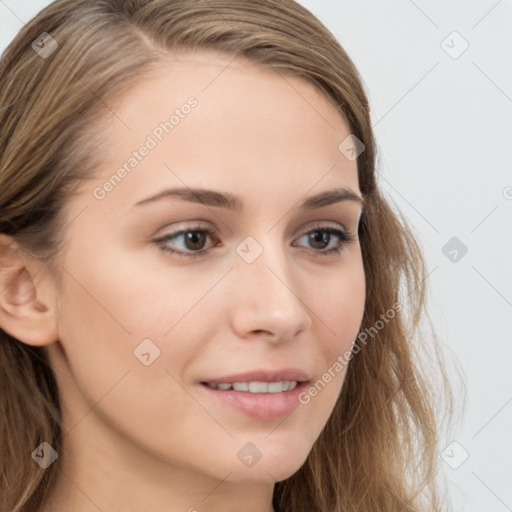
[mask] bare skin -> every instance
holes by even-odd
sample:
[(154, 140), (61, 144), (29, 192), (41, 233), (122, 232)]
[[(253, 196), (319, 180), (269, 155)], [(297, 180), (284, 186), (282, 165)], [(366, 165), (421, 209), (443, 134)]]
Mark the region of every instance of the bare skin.
[[(307, 373), (313, 385), (340, 355), (351, 349), (362, 320), (365, 296), (365, 279), (357, 229), (362, 207), (356, 200), (344, 200), (312, 210), (300, 210), (302, 201), (322, 192), (347, 188), (360, 197), (356, 162), (346, 158), (337, 147), (351, 132), (335, 107), (314, 86), (299, 78), (256, 67), (242, 60), (202, 53), (181, 56), (129, 91), (115, 112), (118, 118), (99, 125), (110, 145), (98, 180), (84, 184), (79, 195), (70, 199), (67, 211), (66, 249), (60, 261), (61, 285), (46, 277), (43, 264), (18, 251), (10, 238), (1, 234), (4, 268), (0, 309), (0, 327), (27, 344), (46, 347), (59, 384), (63, 411), (64, 449), (59, 453), (60, 475), (52, 498), (43, 511), (103, 512), (270, 511), (274, 484), (289, 477), (300, 468), (328, 420), (343, 384), (346, 368), (339, 372), (319, 393), (287, 415), (276, 419), (255, 418), (214, 397), (201, 381), (257, 369), (274, 370), (297, 368)], [(140, 201), (174, 187), (209, 189), (238, 196), (244, 205), (240, 212), (169, 197), (135, 206)], [(104, 185), (151, 135), (158, 144), (114, 186)], [(153, 131), (193, 95), (196, 104), (159, 142)], [(257, 448), (262, 457), (249, 468), (237, 454), (249, 442)], [(187, 241), (184, 235), (169, 237), (184, 228), (192, 232), (210, 227), (217, 233)], [(347, 243), (324, 230), (331, 227), (353, 234), (357, 239)], [(163, 252), (162, 245), (190, 254), (204, 248), (208, 252), (194, 258)], [(133, 353), (144, 339), (152, 340), (143, 352), (147, 366)], [(262, 251), (250, 264), (242, 255), (255, 255), (261, 247)], [(320, 229), (316, 244), (307, 234)], [(341, 245), (341, 253), (320, 254)]]

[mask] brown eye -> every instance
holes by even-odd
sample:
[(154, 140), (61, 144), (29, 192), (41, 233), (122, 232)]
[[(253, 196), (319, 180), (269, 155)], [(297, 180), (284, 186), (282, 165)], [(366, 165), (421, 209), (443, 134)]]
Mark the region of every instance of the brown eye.
[[(155, 241), (160, 249), (166, 252), (186, 257), (194, 257), (206, 254), (209, 250), (204, 248), (206, 241), (208, 237), (215, 238), (216, 236), (216, 231), (210, 228), (199, 226), (195, 226), (188, 229), (182, 229), (176, 232), (168, 234)], [(174, 248), (168, 243), (172, 240), (176, 241), (181, 241), (181, 248), (177, 249)]]
[[(332, 255), (341, 252), (346, 244), (357, 239), (356, 237), (345, 232), (345, 231), (327, 226), (322, 227), (318, 227), (304, 234), (301, 238), (307, 237), (307, 243), (320, 255)], [(334, 238), (338, 238), (339, 242), (335, 247), (325, 250)]]

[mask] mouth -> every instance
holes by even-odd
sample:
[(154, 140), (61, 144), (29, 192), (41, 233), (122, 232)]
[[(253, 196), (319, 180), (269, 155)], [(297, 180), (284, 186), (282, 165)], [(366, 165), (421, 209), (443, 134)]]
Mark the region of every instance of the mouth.
[(224, 391), (228, 391), (232, 390), (238, 392), (245, 392), (258, 394), (265, 393), (280, 393), (294, 390), (299, 383), (296, 381), (279, 381), (275, 382), (253, 381), (247, 382), (220, 383), (208, 382), (201, 382), (203, 385), (215, 390)]
[[(199, 382), (200, 388), (204, 390), (205, 397), (218, 405), (220, 401), (223, 406), (228, 405), (234, 410), (254, 419), (263, 420), (276, 420), (288, 415), (298, 408), (301, 404), (299, 397), (309, 384), (311, 378), (306, 373), (296, 370), (291, 370), (282, 372), (265, 372), (259, 371), (206, 380)], [(225, 406), (220, 411), (225, 412)]]

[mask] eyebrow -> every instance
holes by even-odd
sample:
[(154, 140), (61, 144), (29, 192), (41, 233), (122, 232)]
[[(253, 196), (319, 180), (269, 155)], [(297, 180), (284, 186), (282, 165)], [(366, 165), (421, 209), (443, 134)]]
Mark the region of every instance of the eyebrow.
[[(166, 189), (157, 194), (136, 203), (134, 206), (138, 206), (150, 203), (165, 198), (175, 198), (212, 207), (226, 208), (238, 212), (243, 212), (243, 202), (240, 198), (229, 193), (223, 193), (211, 190), (194, 188), (174, 188), (172, 189)], [(365, 199), (348, 188), (342, 187), (336, 189), (323, 192), (305, 199), (296, 209), (307, 210), (312, 210), (345, 201), (351, 201), (360, 204), (364, 210)]]

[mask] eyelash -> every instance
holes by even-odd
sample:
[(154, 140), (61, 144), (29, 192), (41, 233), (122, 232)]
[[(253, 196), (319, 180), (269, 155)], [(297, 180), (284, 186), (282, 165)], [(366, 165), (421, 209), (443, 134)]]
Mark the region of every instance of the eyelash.
[[(181, 257), (196, 258), (206, 255), (210, 249), (203, 249), (189, 253), (172, 249), (164, 243), (166, 240), (175, 238), (181, 235), (192, 232), (198, 232), (205, 233), (209, 236), (215, 239), (217, 238), (217, 231), (211, 228), (197, 225), (189, 228), (180, 230), (174, 233), (168, 234), (156, 240), (155, 243), (161, 251), (177, 255)], [(343, 251), (346, 244), (357, 241), (357, 237), (342, 230), (328, 226), (317, 226), (303, 234), (300, 238), (312, 232), (326, 232), (332, 235), (339, 236), (340, 242), (337, 247), (327, 250), (314, 250), (318, 255), (323, 256), (339, 255)]]

